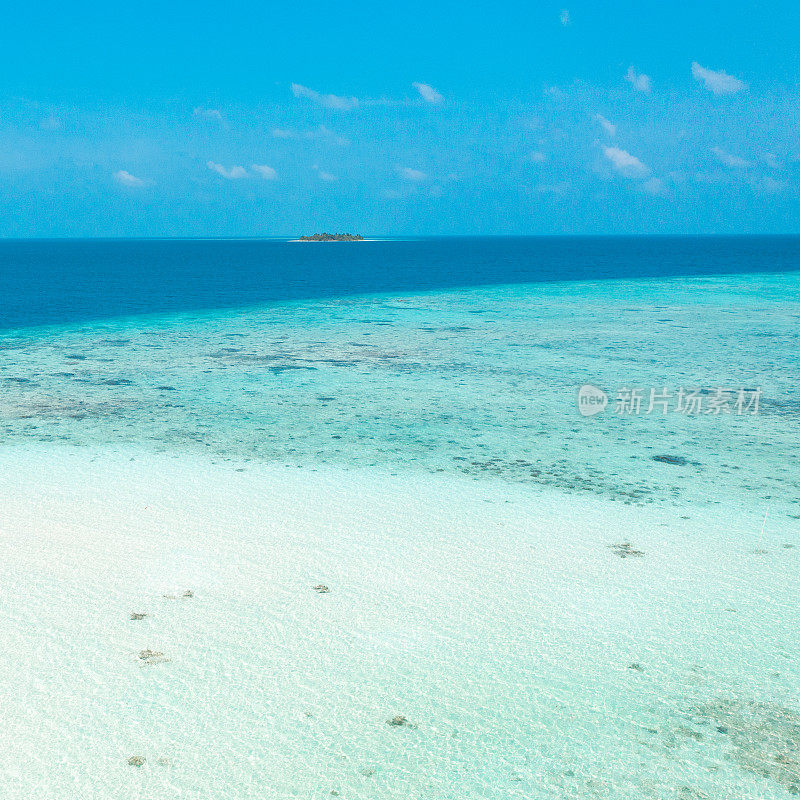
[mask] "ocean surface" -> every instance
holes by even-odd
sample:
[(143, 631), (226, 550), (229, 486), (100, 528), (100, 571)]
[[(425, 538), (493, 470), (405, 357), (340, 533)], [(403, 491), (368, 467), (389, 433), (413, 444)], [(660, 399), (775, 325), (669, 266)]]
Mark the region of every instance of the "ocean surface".
[(325, 244), (262, 240), (154, 241), (0, 241), (0, 705), (3, 715), (0, 797), (17, 798), (509, 798), (787, 798), (800, 793), (800, 387), (800, 237), (438, 238)]

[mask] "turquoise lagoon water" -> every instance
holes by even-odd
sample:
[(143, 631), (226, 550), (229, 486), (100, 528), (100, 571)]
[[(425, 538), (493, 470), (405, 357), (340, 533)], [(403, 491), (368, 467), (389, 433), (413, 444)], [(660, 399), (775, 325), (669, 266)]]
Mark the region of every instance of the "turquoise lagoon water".
[[(15, 311), (0, 338), (0, 598), (0, 672), (4, 726), (0, 781), (4, 797), (223, 798), (297, 797), (404, 798), (786, 798), (800, 793), (800, 684), (797, 599), (800, 534), (797, 368), (800, 272), (697, 273), (684, 276), (434, 286), (357, 294), (325, 292), (215, 308), (138, 299), (130, 313), (67, 314), (54, 300), (26, 321)], [(621, 387), (684, 389), (762, 389), (758, 414), (616, 414), (613, 401)], [(587, 382), (608, 391), (611, 405), (593, 418), (578, 414), (577, 390)]]

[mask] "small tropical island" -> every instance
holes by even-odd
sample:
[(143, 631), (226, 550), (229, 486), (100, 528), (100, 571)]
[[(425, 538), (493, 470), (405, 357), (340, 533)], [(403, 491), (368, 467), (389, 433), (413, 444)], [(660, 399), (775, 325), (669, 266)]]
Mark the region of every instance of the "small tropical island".
[(299, 237), (299, 241), (329, 242), (330, 241), (364, 241), (364, 237), (360, 235), (347, 233), (341, 234), (332, 234), (324, 232), (306, 236)]

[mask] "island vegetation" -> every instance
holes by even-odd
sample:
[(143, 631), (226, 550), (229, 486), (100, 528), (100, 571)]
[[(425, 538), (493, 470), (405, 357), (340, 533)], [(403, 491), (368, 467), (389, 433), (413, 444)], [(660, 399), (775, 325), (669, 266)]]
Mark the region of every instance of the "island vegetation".
[(364, 237), (360, 235), (347, 233), (341, 234), (332, 234), (324, 232), (322, 233), (318, 233), (308, 236), (301, 236), (299, 240), (304, 241), (363, 241)]

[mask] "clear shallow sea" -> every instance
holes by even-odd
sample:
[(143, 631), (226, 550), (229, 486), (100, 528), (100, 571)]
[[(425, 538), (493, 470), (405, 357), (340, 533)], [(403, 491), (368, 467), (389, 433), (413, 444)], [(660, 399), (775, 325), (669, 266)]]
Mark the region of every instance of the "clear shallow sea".
[[(800, 682), (797, 605), (800, 550), (799, 436), (800, 239), (433, 240), (347, 244), (264, 242), (0, 242), (0, 574), (0, 685), (6, 722), (0, 780), (8, 797), (353, 797), (622, 798), (789, 797), (800, 790)], [(619, 387), (715, 389), (762, 388), (758, 415), (615, 414), (614, 397)], [(586, 382), (608, 390), (612, 404), (595, 418), (580, 417), (575, 393)], [(136, 655), (149, 647), (170, 660), (151, 664)], [(398, 713), (411, 724), (386, 725)]]

